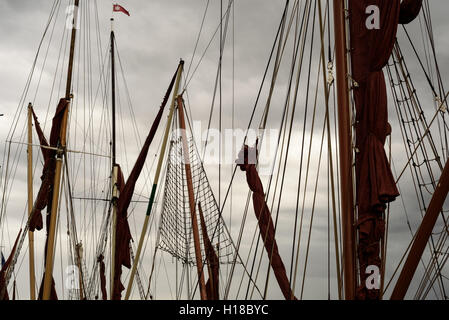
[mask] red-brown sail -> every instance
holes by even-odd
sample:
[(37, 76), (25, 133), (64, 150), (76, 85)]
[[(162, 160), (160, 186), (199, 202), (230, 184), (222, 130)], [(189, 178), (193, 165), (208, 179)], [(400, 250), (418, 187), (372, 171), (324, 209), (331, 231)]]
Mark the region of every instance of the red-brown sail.
[(271, 266), (281, 290), (286, 300), (296, 299), (292, 293), (284, 264), (280, 256), (275, 236), (274, 226), (269, 209), (265, 201), (265, 197), (262, 183), (254, 163), (249, 163), (248, 160), (249, 149), (247, 145), (245, 145), (239, 154), (239, 159), (236, 161), (241, 170), (246, 172), (246, 177), (248, 185), (253, 194), (252, 194), (254, 211), (257, 218), (261, 236), (264, 242), (264, 245), (270, 259)]
[(31, 109), (34, 121), (36, 133), (37, 133), (41, 148), (41, 151), (43, 155), (44, 159), (44, 161), (50, 157), (50, 153), (49, 155), (50, 150), (46, 148), (44, 148), (49, 146), (47, 139), (46, 139), (42, 129), (38, 120), (38, 118), (34, 111), (34, 107), (31, 107)]
[[(392, 132), (388, 120), (386, 85), (382, 69), (388, 62), (395, 42), (400, 13), (402, 9), (400, 0), (361, 0), (349, 2), (352, 69), (352, 77), (356, 83), (353, 90), (356, 110), (356, 122), (355, 126), (356, 134), (356, 193), (358, 210), (357, 225), (359, 233), (358, 254), (360, 269), (360, 285), (357, 291), (357, 299), (379, 299), (379, 289), (367, 289), (366, 282), (367, 276), (366, 269), (370, 264), (381, 268), (380, 251), (380, 242), (384, 235), (384, 212), (387, 203), (392, 201), (399, 195), (384, 148), (386, 137)], [(403, 5), (405, 9), (421, 1), (406, 1)], [(417, 8), (413, 8), (413, 13), (408, 15), (414, 15)]]
[[(121, 282), (122, 266), (130, 268), (131, 264), (130, 251), (129, 244), (130, 246), (130, 240), (132, 239), (127, 218), (127, 212), (121, 212), (117, 208), (116, 225), (116, 230), (115, 253), (114, 261), (115, 267), (113, 288), (113, 295), (110, 299), (117, 300), (121, 300), (121, 293), (125, 288)], [(120, 166), (116, 165), (118, 166), (117, 183), (117, 188), (120, 193), (119, 202), (122, 197), (122, 193), (124, 189), (125, 184), (122, 172)]]
[[(41, 211), (47, 206), (46, 225), (48, 230), (50, 221), (51, 205), (53, 194), (53, 188), (56, 164), (56, 150), (48, 149), (41, 147), (44, 159), (44, 163), (43, 172), (41, 178), (42, 182), (32, 210), (29, 226), (29, 231), (41, 230), (43, 226), (42, 215)], [(48, 144), (35, 114), (33, 110), (33, 116), (35, 121), (35, 125), (37, 133), (41, 146), (49, 146), (54, 148), (58, 147), (59, 140), (64, 113), (69, 104), (69, 100), (62, 98), (59, 102), (54, 116), (52, 122), (52, 126), (50, 134), (50, 144)], [(54, 279), (52, 279), (51, 294), (50, 299), (54, 301), (58, 299), (55, 287)], [(44, 273), (39, 293), (39, 299), (42, 299), (43, 295), (43, 284), (45, 276), (45, 271)], [(46, 240), (45, 249), (45, 253), (47, 250), (47, 242)]]
[(399, 23), (402, 24), (407, 24), (411, 22), (417, 17), (420, 12), (422, 5), (422, 0), (403, 0), (401, 3), (400, 10)]
[[(31, 213), (31, 217), (29, 227), (30, 231), (41, 230), (43, 226), (42, 215), (41, 211), (46, 207), (48, 212), (47, 219), (48, 221), (51, 210), (51, 203), (53, 195), (53, 188), (56, 163), (56, 150), (41, 148), (44, 158), (44, 165), (41, 178), (42, 182)], [(58, 105), (53, 119), (50, 137), (50, 147), (57, 147), (60, 133), (63, 116), (69, 102), (67, 99), (61, 99)], [(45, 138), (33, 110), (33, 113), (36, 129), (41, 146), (48, 146), (47, 140)]]
[(19, 232), (14, 244), (14, 245), (8, 258), (2, 267), (0, 271), (0, 301), (3, 300), (9, 300), (8, 291), (7, 293), (6, 275), (14, 256), (17, 246), (22, 230), (22, 228)]
[(174, 84), (177, 72), (176, 70), (162, 102), (158, 113), (154, 121), (140, 153), (132, 170), (125, 184), (121, 170), (119, 172), (118, 186), (120, 193), (117, 203), (116, 235), (115, 246), (115, 256), (114, 261), (115, 265), (113, 300), (121, 300), (121, 292), (125, 289), (120, 279), (122, 271), (121, 267), (131, 268), (130, 241), (132, 239), (127, 218), (127, 211), (133, 195), (136, 183), (145, 162), (149, 148), (159, 125), (166, 105)]
[(208, 235), (205, 221), (201, 205), (199, 202), (198, 205), (200, 218), (200, 222), (203, 236), (203, 241), (205, 249), (206, 255), (206, 259), (208, 266), (209, 278), (206, 284), (207, 300), (219, 300), (219, 259), (216, 253)]
[[(55, 287), (55, 282), (53, 276), (52, 278), (51, 291), (49, 300), (58, 300), (58, 298)], [(40, 287), (38, 295), (38, 299), (41, 300), (43, 299), (43, 290), (44, 286), (45, 272), (44, 272), (42, 277), (42, 281)]]

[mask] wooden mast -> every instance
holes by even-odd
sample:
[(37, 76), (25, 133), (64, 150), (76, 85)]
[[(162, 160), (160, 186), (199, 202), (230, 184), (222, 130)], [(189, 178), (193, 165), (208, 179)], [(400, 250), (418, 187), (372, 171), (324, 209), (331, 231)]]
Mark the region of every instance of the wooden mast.
[(192, 176), (190, 163), (189, 150), (186, 132), (186, 128), (185, 123), (183, 105), (183, 100), (182, 96), (178, 96), (177, 101), (179, 122), (179, 126), (181, 131), (183, 151), (187, 184), (189, 197), (189, 205), (191, 214), (192, 226), (193, 237), (199, 283), (201, 300), (207, 300), (207, 296), (205, 282), (204, 277), (202, 257), (201, 251), (197, 217), (195, 207), (195, 201)]
[(114, 167), (117, 163), (116, 162), (116, 115), (115, 111), (116, 105), (116, 98), (115, 91), (116, 87), (115, 82), (115, 49), (114, 45), (115, 37), (114, 32), (112, 26), (113, 20), (115, 19), (111, 18), (111, 32), (110, 36), (111, 48), (111, 90), (112, 98), (111, 96), (112, 102), (112, 157), (112, 163)]
[[(52, 203), (49, 232), (48, 233), (44, 283), (43, 300), (49, 300), (51, 292), (54, 256), (55, 236), (58, 208), (60, 188), (63, 156), (66, 145), (66, 136), (68, 120), (69, 104), (68, 104), (64, 112), (59, 139), (59, 144), (56, 159), (55, 177), (54, 182)], [(65, 98), (69, 101), (72, 99), (71, 91), (75, 45), (76, 39), (77, 17), (79, 2), (79, 0), (74, 0), (74, 6), (73, 21), (71, 37), (70, 51)]]
[[(321, 0), (318, 0), (320, 30), (321, 48), (320, 52), (323, 77), (323, 87), (325, 94), (326, 117), (327, 134), (328, 142), (329, 164), (329, 169), (330, 181), (331, 189), (334, 190), (334, 169), (331, 140), (330, 114), (329, 113), (329, 93), (330, 83), (328, 83), (326, 76), (325, 54), (324, 39), (324, 27), (322, 15), (322, 9)], [(341, 300), (341, 287), (340, 260), (338, 234), (337, 228), (335, 226), (337, 225), (336, 212), (336, 203), (335, 194), (336, 193), (332, 192), (332, 205), (334, 228), (334, 232), (336, 259), (337, 276), (338, 294), (339, 299)], [(293, 291), (292, 296), (293, 298)]]
[[(28, 108), (28, 136), (27, 159), (27, 172), (28, 206), (28, 216), (30, 217), (32, 212), (33, 206), (33, 180), (32, 163), (33, 159), (32, 140), (32, 105), (33, 104), (29, 103)], [(36, 300), (35, 289), (35, 273), (34, 250), (34, 233), (28, 230), (29, 246), (29, 270), (30, 292), (30, 300)]]
[(417, 232), (408, 256), (391, 296), (391, 300), (402, 300), (405, 296), (414, 275), (427, 243), (431, 235), (439, 214), (449, 191), (449, 161), (447, 161), (444, 168), (425, 215)]
[(351, 137), (351, 125), (349, 99), (348, 70), (346, 40), (345, 0), (333, 0), (334, 16), (334, 26), (336, 54), (335, 56), (336, 62), (337, 95), (338, 107), (338, 120), (340, 171), (341, 205), (343, 244), (343, 258), (345, 299), (350, 300), (354, 299), (355, 295), (356, 281), (355, 252), (354, 216), (353, 195), (352, 160)]
[(115, 49), (114, 45), (115, 37), (113, 29), (113, 23), (114, 19), (111, 17), (111, 32), (110, 37), (111, 49), (111, 73), (112, 115), (112, 182), (112, 196), (113, 214), (112, 227), (111, 250), (111, 274), (110, 295), (111, 301), (113, 297), (114, 287), (115, 265), (115, 254), (116, 248), (115, 244), (116, 240), (116, 233), (117, 211), (117, 201), (119, 196), (119, 192), (117, 187), (118, 171), (118, 166), (116, 160), (116, 111), (115, 113), (116, 105), (116, 96), (115, 91), (116, 87), (115, 82)]
[(79, 276), (78, 282), (79, 288), (79, 296), (80, 300), (84, 300), (85, 299), (83, 291), (84, 291), (84, 287), (82, 273), (82, 254), (83, 250), (82, 247), (82, 243), (78, 243), (75, 248), (76, 254), (76, 263), (78, 268)]
[(184, 62), (182, 59), (179, 64), (173, 95), (170, 108), (160, 153), (158, 163), (150, 197), (142, 230), (140, 237), (136, 254), (134, 260), (129, 280), (125, 297), (125, 301), (129, 299), (135, 275), (140, 258), (141, 252), (144, 242), (148, 227), (149, 220), (154, 202), (155, 197), (158, 183), (161, 171), (163, 164), (165, 152), (170, 132), (175, 106), (176, 98), (178, 94), (181, 77), (183, 70)]

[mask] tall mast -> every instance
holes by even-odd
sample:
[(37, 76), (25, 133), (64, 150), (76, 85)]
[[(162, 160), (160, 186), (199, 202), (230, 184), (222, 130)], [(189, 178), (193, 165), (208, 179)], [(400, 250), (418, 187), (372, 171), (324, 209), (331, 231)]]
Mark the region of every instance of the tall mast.
[(114, 32), (112, 26), (114, 20), (115, 19), (111, 18), (111, 32), (110, 36), (111, 48), (111, 78), (112, 92), (111, 90), (112, 96), (112, 163), (114, 167), (116, 164), (116, 116), (115, 111), (116, 105), (115, 88), (116, 90), (115, 79), (115, 62), (114, 41), (115, 41)]
[(177, 76), (170, 108), (160, 153), (158, 163), (150, 197), (142, 230), (136, 254), (134, 260), (126, 293), (125, 300), (128, 300), (130, 295), (135, 275), (140, 258), (141, 252), (148, 227), (149, 220), (154, 202), (155, 197), (158, 183), (163, 163), (166, 148), (172, 122), (173, 117), (176, 98), (178, 94), (181, 77), (183, 70), (184, 62), (182, 59), (179, 64)]
[(351, 125), (349, 99), (348, 70), (346, 40), (345, 0), (333, 0), (334, 16), (334, 30), (335, 34), (337, 94), (338, 108), (338, 120), (340, 171), (341, 205), (343, 244), (343, 259), (345, 297), (348, 301), (354, 299), (356, 286), (355, 251), (354, 216), (353, 195), (352, 160), (351, 137)]
[[(62, 164), (64, 152), (66, 145), (66, 133), (67, 129), (68, 115), (70, 105), (69, 103), (64, 112), (59, 139), (59, 144), (56, 157), (55, 180), (54, 178), (53, 194), (51, 211), (50, 224), (47, 241), (47, 247), (43, 296), (43, 300), (49, 300), (51, 291), (54, 255), (55, 233), (57, 218), (59, 198), (61, 178)], [(78, 12), (79, 0), (74, 0), (74, 6), (73, 21), (71, 37), (70, 51), (65, 98), (69, 101), (72, 99), (71, 90), (73, 70), (73, 66), (76, 38), (77, 18)]]
[(197, 217), (195, 207), (195, 201), (191, 169), (190, 163), (189, 150), (186, 132), (183, 105), (183, 101), (182, 96), (178, 96), (177, 101), (179, 122), (179, 126), (181, 131), (184, 160), (189, 199), (189, 205), (191, 214), (192, 226), (194, 245), (198, 275), (200, 291), (201, 300), (207, 300), (207, 296), (205, 283), (204, 276), (199, 234)]
[[(28, 213), (30, 218), (32, 212), (33, 206), (33, 182), (32, 163), (33, 159), (32, 142), (32, 107), (31, 102), (28, 107), (28, 136), (27, 159), (27, 173), (28, 195)], [(30, 231), (28, 232), (29, 244), (29, 266), (30, 296), (30, 300), (36, 300), (35, 291), (35, 273), (34, 250), (34, 233)]]
[[(326, 121), (328, 142), (329, 158), (329, 169), (330, 181), (331, 189), (334, 190), (334, 172), (331, 139), (330, 114), (329, 116), (329, 89), (326, 74), (324, 38), (324, 27), (322, 15), (322, 11), (321, 0), (318, 0), (319, 16), (320, 31), (321, 47), (321, 58), (323, 77), (323, 84), (325, 96), (326, 116), (325, 115)], [(339, 299), (341, 299), (341, 287), (340, 260), (338, 234), (337, 228), (335, 226), (334, 230), (336, 261), (337, 273), (338, 295)], [(336, 206), (335, 195), (332, 191), (332, 202), (333, 218), (334, 226), (338, 225), (337, 224), (336, 213)]]
[(116, 96), (115, 91), (116, 87), (115, 82), (115, 49), (114, 45), (115, 39), (113, 28), (113, 23), (114, 19), (111, 17), (111, 32), (110, 36), (111, 50), (111, 72), (112, 116), (112, 182), (112, 195), (113, 213), (112, 228), (111, 251), (111, 275), (110, 296), (112, 300), (114, 289), (115, 263), (115, 251), (116, 233), (117, 211), (117, 201), (119, 194), (117, 186), (118, 172), (118, 166), (116, 160), (116, 114), (115, 110), (116, 106)]

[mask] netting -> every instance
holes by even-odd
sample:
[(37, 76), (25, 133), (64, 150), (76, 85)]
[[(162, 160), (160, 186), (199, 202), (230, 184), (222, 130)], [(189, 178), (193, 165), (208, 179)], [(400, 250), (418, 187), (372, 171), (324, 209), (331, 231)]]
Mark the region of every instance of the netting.
[[(182, 143), (181, 137), (173, 136), (171, 140), (162, 208), (159, 240), (158, 247), (186, 263), (196, 264), (194, 248), (191, 217)], [(205, 255), (203, 237), (199, 223), (198, 202), (202, 208), (208, 235), (216, 251), (221, 263), (231, 263), (233, 251), (230, 240), (224, 228), (223, 220), (219, 214), (219, 209), (203, 167), (198, 158), (198, 153), (192, 138), (189, 138), (188, 144), (195, 202), (202, 255), (204, 261)]]

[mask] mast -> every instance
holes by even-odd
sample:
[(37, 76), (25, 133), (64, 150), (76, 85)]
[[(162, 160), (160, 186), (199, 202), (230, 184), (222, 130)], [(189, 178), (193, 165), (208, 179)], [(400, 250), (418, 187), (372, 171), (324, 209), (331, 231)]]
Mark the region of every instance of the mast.
[(110, 36), (111, 48), (111, 78), (112, 92), (111, 90), (112, 96), (112, 163), (114, 167), (116, 164), (116, 116), (115, 111), (116, 105), (115, 88), (116, 90), (115, 79), (115, 57), (114, 44), (115, 38), (113, 29), (113, 25), (112, 25), (114, 20), (115, 19), (111, 18), (111, 32)]
[(130, 295), (135, 275), (140, 258), (141, 252), (148, 227), (149, 220), (154, 202), (155, 197), (158, 183), (163, 163), (164, 157), (165, 152), (169, 135), (174, 112), (175, 101), (178, 94), (181, 77), (183, 70), (184, 62), (182, 59), (179, 64), (177, 76), (170, 108), (162, 144), (157, 167), (155, 176), (150, 197), (142, 230), (138, 245), (137, 251), (134, 259), (129, 281), (125, 297), (125, 300), (128, 300)]
[[(56, 163), (54, 184), (49, 232), (48, 233), (46, 258), (44, 284), (43, 300), (49, 300), (51, 291), (54, 255), (55, 237), (60, 188), (63, 157), (66, 145), (66, 136), (69, 108), (70, 104), (69, 103), (64, 112), (59, 139), (59, 144), (56, 159)], [(74, 0), (74, 11), (71, 38), (69, 61), (67, 77), (66, 92), (65, 97), (69, 102), (72, 98), (71, 91), (75, 47), (76, 37), (77, 15), (78, 12), (79, 0)]]
[[(32, 212), (33, 206), (33, 182), (32, 163), (33, 159), (32, 142), (32, 105), (33, 104), (29, 103), (28, 108), (28, 136), (27, 159), (27, 171), (28, 205), (28, 214), (30, 218)], [(35, 273), (34, 250), (34, 233), (30, 231), (28, 232), (29, 244), (29, 261), (30, 295), (30, 300), (36, 300), (35, 291)]]
[(201, 251), (199, 234), (198, 225), (195, 207), (195, 201), (191, 169), (190, 163), (188, 143), (186, 133), (186, 129), (184, 115), (183, 104), (183, 100), (182, 96), (178, 96), (177, 101), (179, 122), (179, 126), (181, 131), (183, 151), (187, 184), (189, 197), (189, 205), (191, 214), (192, 226), (193, 237), (199, 283), (201, 300), (207, 300), (207, 296), (203, 269), (203, 265)]
[(431, 235), (439, 214), (441, 211), (449, 190), (449, 161), (447, 161), (428, 207), (425, 215), (417, 232), (408, 256), (391, 296), (391, 300), (400, 300), (404, 299), (412, 279), (414, 275), (427, 243)]
[(78, 282), (79, 288), (79, 296), (80, 300), (84, 300), (85, 299), (83, 291), (84, 291), (84, 286), (82, 274), (82, 263), (81, 265), (82, 259), (82, 254), (83, 250), (82, 247), (82, 243), (78, 243), (75, 248), (76, 254), (76, 263), (78, 268), (79, 276), (79, 284)]
[[(320, 31), (321, 47), (321, 58), (323, 77), (323, 87), (325, 94), (326, 116), (327, 136), (328, 140), (329, 166), (330, 184), (333, 191), (334, 189), (334, 172), (331, 139), (330, 115), (329, 112), (329, 92), (330, 84), (326, 79), (326, 67), (325, 63), (324, 40), (324, 27), (322, 15), (322, 11), (321, 0), (318, 0), (319, 16)], [(341, 300), (341, 289), (340, 258), (339, 249), (338, 232), (336, 226), (337, 226), (336, 215), (336, 206), (335, 195), (332, 191), (332, 204), (333, 216), (335, 245), (337, 274), (338, 294), (339, 299)], [(328, 59), (331, 59), (330, 55)]]
[(335, 54), (336, 64), (337, 94), (338, 108), (338, 120), (340, 171), (341, 205), (343, 244), (343, 258), (345, 299), (352, 300), (355, 296), (356, 281), (355, 262), (355, 247), (353, 197), (352, 159), (351, 140), (351, 127), (349, 97), (349, 89), (347, 76), (348, 70), (346, 40), (345, 0), (333, 0), (334, 16), (334, 24), (336, 55)]
[(115, 49), (114, 45), (115, 37), (113, 29), (113, 23), (114, 19), (111, 17), (111, 32), (110, 37), (111, 49), (111, 73), (112, 115), (112, 182), (112, 195), (113, 215), (112, 228), (111, 251), (111, 275), (110, 296), (112, 300), (114, 289), (115, 263), (115, 255), (116, 233), (117, 211), (117, 202), (119, 194), (117, 186), (118, 172), (118, 166), (116, 160), (116, 114), (115, 110), (116, 106), (116, 96), (115, 91), (116, 87), (115, 82)]

